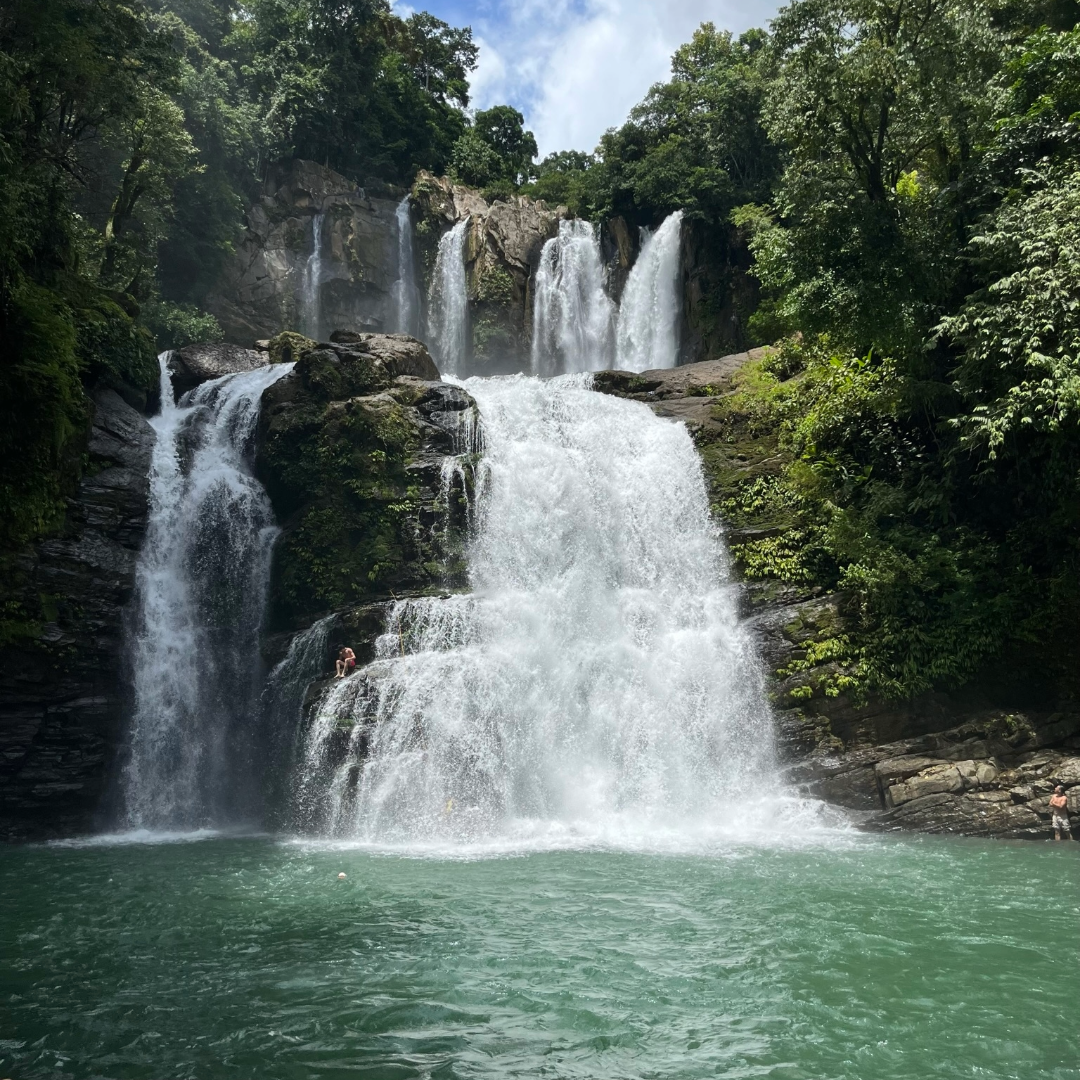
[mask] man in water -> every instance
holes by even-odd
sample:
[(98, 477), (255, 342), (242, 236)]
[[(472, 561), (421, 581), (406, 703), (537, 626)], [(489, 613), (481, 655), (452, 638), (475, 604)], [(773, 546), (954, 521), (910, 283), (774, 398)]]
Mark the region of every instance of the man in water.
[(355, 654), (351, 648), (344, 646), (340, 649), (336, 663), (336, 673), (335, 678), (343, 678), (351, 674), (356, 665), (356, 661)]
[(1052, 827), (1055, 833), (1054, 840), (1061, 841), (1063, 832), (1071, 840), (1071, 825), (1068, 810), (1068, 801), (1062, 785), (1057, 785), (1049, 801), (1049, 805), (1052, 817)]

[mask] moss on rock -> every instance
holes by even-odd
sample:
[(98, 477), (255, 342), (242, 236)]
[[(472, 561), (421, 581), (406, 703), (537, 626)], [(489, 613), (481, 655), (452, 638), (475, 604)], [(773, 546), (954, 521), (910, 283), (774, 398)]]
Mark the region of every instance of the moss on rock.
[(293, 373), (270, 388), (264, 398), (257, 459), (259, 470), (285, 530), (275, 552), (271, 596), (275, 625), (298, 625), (315, 614), (397, 594), (445, 589), (454, 574), (445, 541), (463, 522), (443, 494), (440, 472), (443, 455), (455, 452), (456, 418), (474, 405), (468, 395), (458, 388), (398, 372), (407, 353), (424, 353), (412, 359), (421, 369), (432, 364), (420, 342), (397, 336), (361, 335), (373, 340), (310, 348), (302, 354)]

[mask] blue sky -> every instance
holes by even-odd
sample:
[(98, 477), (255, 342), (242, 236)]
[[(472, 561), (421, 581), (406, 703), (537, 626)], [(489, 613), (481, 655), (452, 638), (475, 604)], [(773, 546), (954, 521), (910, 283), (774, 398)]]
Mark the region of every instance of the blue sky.
[(404, 15), (411, 10), (426, 10), (454, 25), (471, 25), (480, 49), (479, 67), (472, 77), (474, 107), (483, 108), (506, 101), (521, 110), (537, 138), (541, 156), (560, 149), (592, 150), (606, 127), (619, 125), (654, 82), (667, 78), (671, 53), (705, 20), (735, 32), (767, 23), (780, 4), (758, 0), (472, 0), (398, 0), (394, 8)]

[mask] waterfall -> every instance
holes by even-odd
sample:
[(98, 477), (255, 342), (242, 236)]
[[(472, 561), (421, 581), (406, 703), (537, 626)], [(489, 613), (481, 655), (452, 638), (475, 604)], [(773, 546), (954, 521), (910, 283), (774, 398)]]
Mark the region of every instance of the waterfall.
[(465, 218), (440, 238), (428, 299), (428, 345), (439, 370), (444, 374), (462, 374), (467, 359), (468, 345), (467, 298), (464, 248), (469, 219)]
[(312, 219), (312, 249), (305, 266), (302, 282), (301, 305), (301, 332), (315, 340), (320, 340), (321, 330), (321, 306), (320, 291), (322, 283), (322, 240), (324, 212), (320, 210)]
[(469, 594), (397, 602), (371, 664), (331, 689), (307, 731), (302, 776), (310, 827), (373, 842), (438, 842), (557, 834), (601, 838), (636, 836), (664, 828), (732, 827), (749, 813), (743, 800), (756, 798), (772, 767), (771, 727), (759, 668), (748, 636), (741, 628), (697, 453), (684, 426), (656, 417), (646, 405), (594, 393), (581, 375), (552, 380), (523, 377), (468, 381), (481, 413), (483, 452), (477, 471), (475, 527), (469, 550)]
[(406, 195), (397, 206), (396, 217), (398, 244), (398, 277), (393, 286), (393, 294), (396, 324), (396, 332), (417, 336), (420, 332), (419, 322), (420, 312), (420, 293), (416, 281), (412, 226), (409, 195)]
[(135, 700), (129, 759), (123, 779), (128, 824), (148, 828), (188, 828), (202, 826), (241, 810), (251, 763), (251, 724), (262, 676), (258, 637), (268, 584), (271, 547), (277, 532), (267, 494), (247, 465), (263, 391), (291, 370), (292, 365), (269, 366), (203, 383), (174, 404), (166, 354), (161, 354), (161, 414), (152, 421), (157, 436), (151, 464), (149, 525), (137, 566), (138, 613), (132, 646)]
[(616, 367), (633, 372), (674, 367), (678, 358), (680, 306), (679, 271), (682, 211), (677, 211), (666, 218), (654, 235), (643, 228), (641, 250), (632, 268), (623, 293), (617, 327), (617, 346)]
[(536, 275), (531, 356), (532, 372), (539, 375), (600, 370), (611, 366), (615, 306), (605, 292), (603, 267), (599, 243), (593, 224), (582, 220), (564, 220), (559, 223), (558, 235), (545, 243)]
[(304, 748), (297, 740), (308, 704), (308, 692), (314, 682), (330, 674), (330, 636), (338, 617), (331, 613), (293, 637), (285, 656), (268, 674), (260, 701), (261, 722), (266, 731), (267, 757), (274, 767), (268, 779), (268, 804), (284, 816), (288, 816), (290, 803), (295, 802), (291, 780), (297, 766), (303, 760)]

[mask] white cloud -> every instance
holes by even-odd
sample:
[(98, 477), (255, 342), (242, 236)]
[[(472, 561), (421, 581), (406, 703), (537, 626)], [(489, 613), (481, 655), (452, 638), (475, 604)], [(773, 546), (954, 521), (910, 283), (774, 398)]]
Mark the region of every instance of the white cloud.
[(619, 125), (652, 84), (668, 77), (671, 53), (689, 38), (700, 23), (708, 21), (735, 32), (768, 22), (779, 4), (758, 0), (496, 0), (482, 4), (471, 20), (481, 49), (479, 66), (472, 79), (473, 105), (479, 109), (507, 101), (521, 110), (537, 138), (541, 156), (560, 149), (593, 149), (606, 128)]

